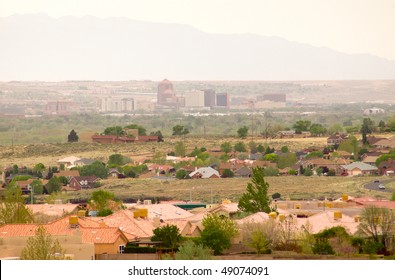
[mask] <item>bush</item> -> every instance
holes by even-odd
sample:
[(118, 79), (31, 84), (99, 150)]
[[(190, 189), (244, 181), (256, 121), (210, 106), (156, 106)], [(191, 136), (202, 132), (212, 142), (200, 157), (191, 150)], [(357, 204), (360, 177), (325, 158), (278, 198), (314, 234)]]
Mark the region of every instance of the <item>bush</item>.
[(313, 245), (312, 248), (314, 254), (325, 255), (333, 255), (334, 253), (334, 251), (331, 245), (327, 242), (320, 242)]
[(370, 254), (377, 254), (381, 253), (384, 248), (384, 245), (381, 243), (380, 242), (368, 241), (362, 247), (362, 249), (363, 253)]
[(156, 248), (150, 247), (140, 247), (136, 245), (131, 245), (133, 246), (127, 245), (124, 249), (124, 253), (156, 253)]

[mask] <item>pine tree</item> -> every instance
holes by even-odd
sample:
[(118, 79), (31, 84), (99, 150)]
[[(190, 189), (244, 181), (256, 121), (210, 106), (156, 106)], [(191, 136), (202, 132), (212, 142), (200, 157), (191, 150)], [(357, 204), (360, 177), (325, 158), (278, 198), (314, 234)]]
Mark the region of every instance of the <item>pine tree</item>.
[(239, 201), (238, 206), (240, 210), (247, 212), (253, 213), (260, 212), (264, 212), (268, 213), (272, 211), (270, 207), (270, 200), (268, 194), (269, 184), (265, 181), (264, 176), (263, 168), (258, 167), (252, 169), (253, 174), (252, 178), (252, 182), (247, 184), (246, 192), (242, 196)]
[(73, 128), (72, 132), (71, 130), (68, 136), (68, 142), (78, 142), (79, 138), (77, 134), (74, 130)]

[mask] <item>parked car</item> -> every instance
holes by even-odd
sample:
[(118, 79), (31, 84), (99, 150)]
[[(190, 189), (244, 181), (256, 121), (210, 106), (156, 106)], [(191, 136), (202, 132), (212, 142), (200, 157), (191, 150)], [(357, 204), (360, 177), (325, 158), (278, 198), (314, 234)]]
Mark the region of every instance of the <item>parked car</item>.
[(378, 187), (380, 188), (378, 189), (385, 189), (385, 186), (382, 184), (381, 183)]
[(374, 180), (374, 183), (380, 183), (380, 181), (378, 180)]

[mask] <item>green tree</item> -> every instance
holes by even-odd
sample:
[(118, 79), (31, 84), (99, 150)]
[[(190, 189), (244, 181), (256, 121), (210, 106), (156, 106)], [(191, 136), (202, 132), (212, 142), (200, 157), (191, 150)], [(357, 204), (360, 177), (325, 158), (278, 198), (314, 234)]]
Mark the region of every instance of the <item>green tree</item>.
[(158, 138), (157, 142), (164, 142), (164, 138), (160, 130), (159, 130), (155, 132), (151, 132), (150, 135), (154, 136), (158, 136)]
[(225, 153), (226, 154), (230, 153), (232, 150), (232, 146), (230, 142), (226, 141), (227, 142), (222, 143), (220, 146), (221, 151)]
[(32, 170), (35, 173), (39, 173), (40, 171), (40, 173), (46, 170), (46, 167), (43, 165), (45, 164), (39, 163), (35, 165)]
[(257, 150), (257, 146), (256, 142), (252, 141), (251, 140), (248, 144), (249, 150), (250, 148), (250, 153), (253, 154), (257, 153), (258, 152)]
[(368, 144), (367, 138), (367, 134), (371, 134), (372, 133), (374, 128), (374, 124), (372, 120), (369, 118), (365, 118), (364, 117), (363, 122), (360, 132), (362, 133), (362, 142), (364, 145)]
[(202, 244), (197, 244), (191, 240), (186, 240), (188, 241), (183, 242), (181, 246), (179, 247), (177, 252), (175, 256), (176, 260), (211, 260), (212, 258), (212, 250), (203, 246)]
[(25, 200), (19, 187), (13, 186), (9, 186), (5, 191), (5, 196), (3, 201), (0, 197), (0, 225), (15, 223), (29, 223), (33, 222), (33, 215), (31, 211), (27, 208), (25, 204)]
[(229, 169), (225, 169), (223, 172), (222, 177), (225, 178), (233, 178), (235, 174), (234, 173), (233, 171)]
[(327, 130), (326, 129), (323, 125), (315, 123), (311, 125), (310, 129), (310, 133), (314, 136), (321, 136), (326, 133)]
[(186, 149), (184, 143), (181, 141), (179, 141), (175, 143), (175, 155), (178, 156), (184, 157), (186, 153)]
[(181, 125), (177, 125), (172, 128), (173, 132), (172, 135), (177, 136), (177, 135), (179, 136), (189, 134), (189, 132), (188, 128), (185, 127)]
[(94, 163), (80, 167), (79, 170), (81, 176), (90, 176), (94, 175), (95, 176), (103, 179), (107, 178), (108, 174), (108, 170), (107, 169), (101, 162), (97, 161), (94, 162)]
[[(139, 125), (135, 124), (132, 124), (127, 126), (124, 128), (129, 129), (138, 129), (138, 132), (139, 136), (145, 136), (146, 134), (146, 129), (143, 127)], [(133, 136), (136, 137), (136, 135)]]
[(297, 158), (295, 153), (285, 153), (285, 154), (278, 156), (276, 160), (278, 168), (282, 168), (289, 167), (293, 166), (297, 161)]
[(238, 142), (234, 145), (234, 150), (237, 152), (244, 152), (248, 151), (246, 149), (246, 144), (245, 146), (244, 142), (240, 142), (242, 141)]
[(109, 127), (105, 128), (104, 133), (104, 135), (112, 135), (116, 136), (120, 137), (118, 136), (122, 136), (124, 135), (124, 131), (122, 127), (120, 126), (115, 126), (113, 127)]
[(336, 123), (337, 124), (334, 124), (330, 127), (328, 129), (328, 134), (333, 135), (331, 134), (340, 133), (344, 131), (344, 129), (340, 124)]
[(114, 193), (102, 190), (97, 190), (99, 191), (94, 191), (91, 196), (88, 203), (92, 209), (93, 210), (97, 211), (97, 215), (100, 216), (107, 216), (113, 213), (112, 209), (115, 202), (114, 199)]
[(310, 152), (309, 154), (307, 154), (305, 158), (307, 159), (316, 158), (323, 158), (324, 154), (323, 156), (323, 152), (319, 151), (314, 151)]
[(179, 179), (186, 179), (188, 175), (187, 171), (183, 169), (181, 169), (177, 171), (176, 174), (176, 178)]
[(151, 241), (162, 241), (162, 243), (163, 247), (172, 249), (173, 250), (177, 248), (181, 242), (182, 241), (182, 237), (177, 226), (173, 225), (164, 225), (166, 226), (159, 227), (153, 230), (154, 235), (151, 237)]
[(238, 231), (237, 227), (234, 221), (233, 221), (228, 218), (214, 214), (210, 214), (205, 217), (202, 222), (204, 229), (201, 234), (201, 242), (203, 245), (212, 249), (215, 255), (219, 255), (226, 249), (230, 248), (231, 244), (231, 239), (237, 235)]
[(373, 206), (367, 206), (362, 212), (360, 216), (360, 223), (358, 228), (363, 235), (372, 239), (376, 243), (381, 243), (384, 251), (387, 251), (388, 246), (391, 241), (394, 241), (395, 235), (394, 227), (395, 221), (395, 213), (389, 209), (385, 208), (380, 208)]
[(275, 162), (279, 161), (278, 160), (278, 156), (279, 157), (277, 154), (273, 153), (268, 153), (270, 154), (265, 154), (262, 159), (266, 161)]
[(39, 180), (34, 180), (30, 185), (34, 194), (37, 195), (39, 195), (43, 193), (44, 187), (41, 181)]
[(237, 131), (238, 137), (241, 138), (246, 138), (248, 134), (248, 130), (249, 130), (247, 126), (244, 126), (240, 128)]
[(270, 207), (270, 199), (268, 195), (269, 184), (265, 181), (264, 176), (264, 171), (262, 167), (252, 168), (252, 175), (251, 182), (247, 183), (246, 192), (242, 194), (238, 204), (238, 208), (242, 211), (253, 213), (260, 212), (264, 212), (268, 213), (272, 211)]
[(282, 146), (280, 150), (282, 153), (288, 153), (289, 151), (288, 147), (286, 146)]
[(265, 151), (265, 149), (263, 145), (261, 144), (260, 143), (257, 147), (257, 152), (262, 153), (266, 152)]
[(293, 125), (293, 129), (294, 128), (296, 133), (300, 134), (303, 131), (310, 131), (311, 121), (307, 120), (299, 120)]
[(266, 177), (277, 176), (279, 175), (279, 171), (278, 169), (274, 167), (268, 166), (263, 169), (264, 176)]
[(107, 164), (113, 166), (119, 166), (124, 165), (132, 161), (131, 160), (131, 159), (120, 154), (113, 154), (109, 156), (109, 159)]
[(65, 251), (62, 249), (58, 240), (53, 240), (51, 235), (48, 234), (43, 226), (38, 226), (35, 233), (35, 237), (30, 237), (28, 238), (26, 247), (22, 249), (21, 256), (21, 260), (65, 260)]
[(58, 192), (60, 191), (63, 184), (62, 183), (58, 177), (52, 177), (48, 182), (45, 187), (48, 193), (50, 194), (54, 192)]
[(74, 142), (78, 142), (79, 138), (79, 137), (75, 131), (73, 130), (75, 129), (72, 129), (69, 134), (68, 137), (68, 141), (69, 143)]

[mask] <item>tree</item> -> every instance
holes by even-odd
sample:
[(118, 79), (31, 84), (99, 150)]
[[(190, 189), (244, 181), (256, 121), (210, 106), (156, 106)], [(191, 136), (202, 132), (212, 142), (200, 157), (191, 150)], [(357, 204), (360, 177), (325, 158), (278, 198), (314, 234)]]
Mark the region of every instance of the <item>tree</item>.
[(246, 149), (246, 144), (245, 146), (244, 142), (240, 142), (242, 141), (238, 142), (234, 145), (234, 150), (237, 152), (244, 152), (248, 151)]
[(172, 135), (177, 136), (189, 134), (189, 132), (188, 128), (185, 127), (181, 125), (177, 125), (172, 128), (173, 130), (173, 131)]
[(39, 195), (43, 193), (44, 187), (40, 180), (34, 180), (30, 185), (34, 194)]
[(227, 142), (222, 143), (220, 146), (221, 151), (225, 153), (226, 154), (230, 153), (232, 150), (232, 146), (230, 142), (226, 141)]
[(177, 171), (176, 174), (176, 178), (179, 179), (183, 179), (187, 178), (188, 174), (186, 170), (182, 169), (181, 169)]
[(25, 200), (22, 195), (22, 192), (19, 187), (13, 185), (8, 187), (5, 191), (5, 196), (4, 200), (0, 200), (0, 225), (15, 223), (29, 223), (33, 222), (33, 215), (31, 211), (27, 208), (25, 204)]
[(238, 231), (237, 227), (234, 221), (233, 221), (228, 218), (216, 214), (212, 214), (207, 216), (201, 221), (204, 228), (201, 234), (201, 238), (200, 239), (203, 245), (212, 249), (215, 255), (219, 255), (226, 249), (230, 248), (231, 244), (231, 239), (237, 235)]
[(30, 237), (28, 238), (26, 247), (22, 250), (21, 255), (21, 260), (65, 260), (65, 251), (62, 249), (58, 240), (53, 240), (50, 234), (48, 234), (43, 226), (38, 226), (35, 233), (35, 237)]
[(175, 155), (178, 156), (184, 157), (186, 152), (185, 146), (183, 142), (179, 141), (177, 143), (176, 141), (175, 148)]
[(49, 194), (53, 193), (54, 192), (59, 192), (61, 189), (62, 183), (58, 177), (52, 177), (48, 182), (46, 185), (46, 189)]
[(394, 227), (395, 221), (395, 214), (390, 209), (384, 208), (380, 208), (373, 206), (367, 206), (362, 212), (360, 216), (360, 220), (359, 229), (362, 234), (372, 239), (373, 242), (382, 244), (382, 247), (385, 253), (386, 252), (389, 244), (389, 242), (393, 241), (395, 237)]
[(285, 153), (285, 154), (278, 156), (276, 160), (278, 168), (282, 168), (289, 167), (293, 166), (297, 161), (297, 158), (295, 153)]
[(289, 151), (288, 147), (286, 146), (282, 146), (280, 150), (281, 150), (282, 153), (288, 153)]
[[(143, 136), (147, 135), (146, 134), (146, 129), (143, 127), (139, 125), (135, 124), (132, 124), (127, 126), (124, 128), (129, 129), (137, 129), (138, 131), (138, 135)], [(132, 135), (135, 137), (136, 137), (136, 135)]]
[(374, 125), (373, 121), (369, 118), (365, 118), (364, 117), (363, 122), (360, 132), (361, 130), (362, 136), (362, 142), (364, 145), (368, 144), (367, 138), (367, 134), (371, 134), (373, 131)]
[(248, 134), (248, 130), (249, 130), (247, 126), (244, 126), (240, 128), (237, 131), (238, 137), (241, 138), (246, 138)]
[(253, 213), (260, 212), (264, 212), (268, 213), (272, 211), (270, 207), (270, 200), (268, 194), (269, 184), (265, 181), (264, 176), (264, 171), (262, 167), (252, 168), (252, 175), (251, 182), (247, 183), (246, 192), (242, 194), (238, 204), (238, 208), (242, 211)]
[(186, 240), (188, 241), (183, 242), (181, 246), (179, 247), (177, 252), (175, 256), (176, 260), (211, 260), (212, 258), (212, 250), (203, 246), (202, 244), (197, 244), (191, 240)]
[(109, 135), (120, 136), (124, 135), (124, 132), (122, 127), (120, 126), (115, 126), (113, 127), (109, 127), (105, 128), (104, 133), (104, 135)]
[(380, 132), (384, 132), (385, 130), (386, 125), (384, 121), (382, 120), (381, 119), (378, 126), (380, 130)]
[(120, 154), (113, 154), (109, 156), (109, 159), (107, 164), (113, 166), (119, 166), (124, 165), (132, 161), (131, 160), (131, 159)]
[(323, 125), (315, 123), (311, 125), (310, 129), (310, 133), (314, 136), (321, 136), (326, 133), (327, 130), (326, 129)]
[(311, 121), (307, 120), (299, 120), (293, 125), (293, 129), (294, 128), (296, 133), (300, 134), (303, 131), (310, 131)]
[(166, 226), (159, 227), (153, 230), (154, 235), (151, 237), (151, 241), (162, 241), (162, 244), (164, 248), (169, 248), (173, 250), (177, 248), (182, 240), (182, 237), (177, 226), (173, 225), (164, 225)]
[(266, 152), (265, 151), (265, 149), (262, 144), (259, 144), (257, 147), (257, 152), (262, 153)]
[(95, 162), (89, 165), (81, 166), (83, 167), (79, 168), (80, 174), (82, 176), (91, 176), (93, 175), (102, 179), (107, 178), (108, 174), (108, 170), (107, 169), (101, 162), (97, 161), (95, 161)]
[(222, 178), (232, 178), (234, 177), (234, 173), (233, 171), (229, 169), (226, 169), (223, 171)]
[(151, 132), (150, 135), (153, 136), (157, 136), (158, 138), (157, 142), (164, 142), (164, 138), (160, 130), (159, 130), (155, 132)]
[(253, 154), (254, 154), (258, 152), (257, 147), (257, 146), (256, 142), (252, 141), (251, 140), (248, 144), (249, 150), (250, 148), (250, 153)]
[(114, 199), (114, 193), (102, 190), (98, 190), (93, 192), (88, 202), (91, 208), (96, 211), (98, 216), (107, 216), (111, 214), (112, 214), (114, 208), (119, 208), (119, 203), (115, 202)]
[(75, 129), (72, 129), (69, 134), (68, 137), (68, 141), (69, 143), (74, 142), (78, 142), (79, 138), (79, 137), (75, 131), (73, 130)]

